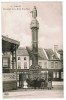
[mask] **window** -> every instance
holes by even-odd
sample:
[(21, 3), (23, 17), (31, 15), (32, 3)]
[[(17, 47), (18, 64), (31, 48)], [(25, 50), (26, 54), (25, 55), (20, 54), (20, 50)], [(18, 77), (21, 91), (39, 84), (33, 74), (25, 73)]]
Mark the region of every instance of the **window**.
[(53, 53), (52, 58), (53, 61), (55, 59), (55, 55)]
[(47, 62), (45, 62), (44, 65), (45, 68), (47, 68)]
[(39, 62), (39, 65), (42, 66), (42, 62)]
[(8, 67), (8, 58), (3, 58), (3, 67)]
[(24, 62), (24, 69), (27, 69), (27, 62)]
[(55, 72), (53, 72), (53, 78), (57, 77), (56, 76)]
[(26, 57), (24, 57), (24, 60), (26, 60)]
[(18, 60), (20, 60), (20, 57), (18, 57)]
[(21, 69), (21, 62), (18, 62), (18, 69)]
[(59, 72), (57, 72), (57, 78), (59, 78)]
[(63, 79), (63, 72), (61, 72), (61, 79)]
[(53, 72), (53, 78), (59, 78), (59, 72)]
[(54, 66), (54, 62), (51, 62), (51, 68), (55, 67)]
[(55, 62), (55, 68), (58, 68), (58, 62)]
[(54, 59), (53, 55), (52, 57), (52, 61)]

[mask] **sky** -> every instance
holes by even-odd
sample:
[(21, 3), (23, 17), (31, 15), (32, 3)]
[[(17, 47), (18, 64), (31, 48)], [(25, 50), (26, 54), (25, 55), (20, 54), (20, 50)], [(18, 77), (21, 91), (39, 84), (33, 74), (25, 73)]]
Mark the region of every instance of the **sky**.
[(42, 1), (44, 2), (39, 1), (35, 2), (37, 1), (32, 2), (28, 1), (29, 2), (25, 2), (21, 1), (23, 2), (19, 2), (5, 3), (1, 3), (1, 27), (2, 35), (9, 37), (16, 40), (20, 41), (20, 47), (22, 47), (31, 46), (32, 44), (32, 33), (30, 28), (30, 24), (32, 20), (32, 14), (29, 12), (32, 11), (33, 7), (36, 6), (37, 10), (37, 19), (39, 23), (38, 38), (38, 46), (44, 48), (53, 48), (54, 45), (58, 45), (58, 48), (61, 49), (63, 48), (63, 14), (62, 10), (63, 11), (62, 3), (61, 1), (57, 1), (51, 2), (53, 1), (48, 2), (44, 1), (46, 2)]

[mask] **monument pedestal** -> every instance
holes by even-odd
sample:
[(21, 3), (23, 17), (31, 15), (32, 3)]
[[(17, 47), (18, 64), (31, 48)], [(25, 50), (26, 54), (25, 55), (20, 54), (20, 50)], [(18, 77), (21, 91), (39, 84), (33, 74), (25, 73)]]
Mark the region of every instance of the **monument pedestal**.
[(41, 76), (41, 67), (38, 65), (35, 66), (31, 65), (29, 71), (29, 78), (32, 80), (39, 78), (40, 80)]

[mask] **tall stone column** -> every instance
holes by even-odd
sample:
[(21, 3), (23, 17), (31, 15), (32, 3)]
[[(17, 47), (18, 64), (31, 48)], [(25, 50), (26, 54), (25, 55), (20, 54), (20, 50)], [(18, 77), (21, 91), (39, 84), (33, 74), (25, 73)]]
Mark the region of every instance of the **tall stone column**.
[(30, 79), (37, 79), (41, 77), (40, 75), (41, 71), (41, 68), (38, 64), (38, 34), (39, 24), (37, 18), (36, 20), (37, 14), (37, 10), (35, 6), (34, 7), (32, 13), (32, 18), (33, 18), (31, 22), (30, 26), (32, 33), (32, 53), (31, 51), (32, 59), (32, 64), (29, 70), (29, 75)]
[(37, 10), (35, 6), (34, 7), (34, 8), (32, 12), (32, 14), (33, 20), (32, 20), (30, 25), (32, 32), (32, 49), (34, 57), (32, 59), (32, 65), (34, 66), (38, 65), (38, 34), (39, 24), (36, 18), (37, 16)]

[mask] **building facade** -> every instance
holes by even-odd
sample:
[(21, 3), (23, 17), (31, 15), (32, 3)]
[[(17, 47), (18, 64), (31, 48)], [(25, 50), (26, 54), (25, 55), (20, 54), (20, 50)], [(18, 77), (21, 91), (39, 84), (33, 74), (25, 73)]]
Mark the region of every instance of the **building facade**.
[[(52, 72), (53, 81), (59, 81), (63, 80), (63, 58), (62, 53), (59, 53), (59, 51), (55, 51), (51, 49), (45, 49), (39, 48), (38, 51), (38, 64), (41, 68), (41, 78), (44, 78), (42, 79), (47, 78), (48, 78), (48, 73), (51, 72)], [(22, 81), (23, 81), (29, 78), (29, 69), (32, 64), (32, 57), (29, 53), (26, 48), (18, 48), (16, 52), (17, 66), (17, 81), (18, 85), (17, 83), (18, 88), (20, 86), (22, 86)], [(10, 68), (8, 68), (12, 70), (13, 69), (12, 66), (12, 56), (9, 52), (7, 55), (6, 52), (3, 56), (4, 61), (3, 65), (4, 64), (3, 66), (5, 67), (6, 66), (10, 66)], [(8, 62), (9, 62), (7, 65), (6, 61), (7, 63), (7, 59), (9, 59)], [(6, 60), (4, 59), (7, 58)]]
[[(54, 51), (51, 49), (45, 49), (39, 48), (38, 51), (38, 65), (40, 65), (41, 69), (41, 78), (44, 78), (45, 77), (45, 73), (49, 74), (48, 73), (48, 72), (52, 72), (52, 74), (53, 80), (58, 81), (62, 80), (62, 70), (63, 68), (59, 53), (55, 51)], [(19, 48), (17, 51), (17, 67), (18, 71), (20, 68), (23, 74), (26, 73), (27, 73), (27, 79), (29, 77), (28, 72), (29, 69), (32, 64), (32, 57), (28, 52), (26, 48)]]
[(58, 57), (58, 53), (54, 51), (51, 49), (45, 49), (48, 59), (48, 71), (51, 71), (53, 75), (53, 80), (61, 80), (61, 72), (62, 66), (61, 65), (60, 54)]
[(29, 69), (30, 64), (28, 63), (30, 63), (29, 60), (29, 55), (26, 49), (24, 48), (19, 48), (17, 51), (17, 69)]

